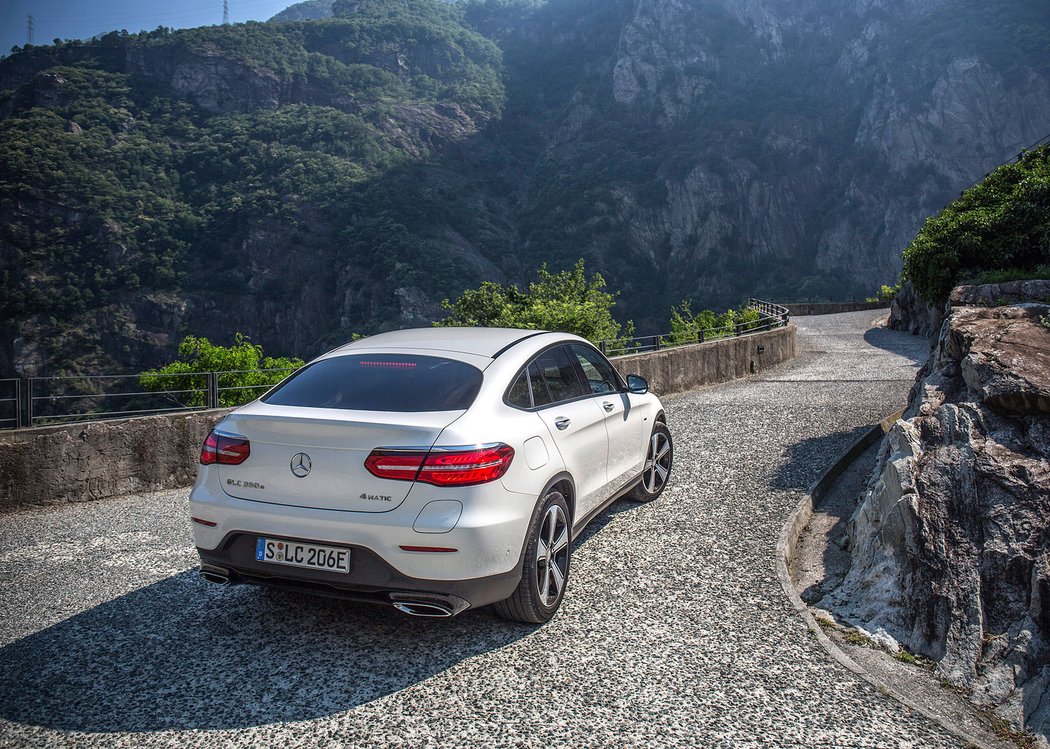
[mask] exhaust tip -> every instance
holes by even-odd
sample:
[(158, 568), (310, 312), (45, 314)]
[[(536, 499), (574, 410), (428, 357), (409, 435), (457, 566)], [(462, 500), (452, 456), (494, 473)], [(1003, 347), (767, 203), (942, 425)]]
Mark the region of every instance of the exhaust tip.
[(392, 603), (396, 609), (407, 615), (418, 617), (433, 618), (444, 618), (451, 617), (453, 613), (452, 609), (439, 603), (418, 601), (396, 601)]
[(209, 569), (202, 569), (199, 574), (202, 579), (213, 584), (224, 585), (229, 585), (231, 581), (227, 574), (217, 571)]

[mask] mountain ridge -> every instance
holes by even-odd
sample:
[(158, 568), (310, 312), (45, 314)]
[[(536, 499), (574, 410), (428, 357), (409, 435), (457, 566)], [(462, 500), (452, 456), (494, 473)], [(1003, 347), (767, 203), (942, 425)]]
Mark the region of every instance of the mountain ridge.
[[(27, 50), (0, 61), (0, 125), (9, 143), (29, 131), (47, 133), (48, 148), (28, 143), (44, 159), (78, 122), (49, 74), (85, 76), (71, 102), (123, 85), (142, 106), (100, 138), (95, 159), (122, 189), (132, 183), (119, 169), (118, 143), (145, 132), (146, 170), (169, 178), (138, 180), (166, 197), (150, 227), (175, 236), (164, 262), (176, 280), (120, 289), (120, 303), (88, 299), (81, 311), (56, 316), (46, 304), (4, 308), (0, 360), (3, 372), (138, 368), (162, 362), (185, 332), (220, 339), (238, 329), (276, 353), (312, 354), (355, 333), (426, 323), (440, 315), (439, 301), (486, 280), (525, 283), (542, 262), (568, 268), (581, 256), (622, 292), (617, 316), (636, 319), (641, 333), (663, 329), (672, 305), (688, 297), (701, 307), (732, 306), (748, 295), (821, 298), (863, 296), (900, 273), (900, 253), (925, 219), (971, 182), (1050, 130), (1050, 55), (1038, 40), (1050, 27), (1050, 12), (1036, 3), (921, 3), (887, 0), (848, 2), (592, 0), (438, 2), (339, 1), (333, 18), (140, 35)], [(87, 259), (134, 256), (96, 238), (136, 223), (67, 193), (46, 222), (43, 197), (64, 193), (53, 175), (28, 174), (3, 186), (0, 279), (11, 297), (33, 296), (33, 276), (75, 297), (75, 283), (50, 283), (74, 263), (60, 252), (49, 267), (33, 234), (73, 236)], [(0, 163), (19, 162), (9, 148)], [(166, 100), (161, 113), (145, 105)]]

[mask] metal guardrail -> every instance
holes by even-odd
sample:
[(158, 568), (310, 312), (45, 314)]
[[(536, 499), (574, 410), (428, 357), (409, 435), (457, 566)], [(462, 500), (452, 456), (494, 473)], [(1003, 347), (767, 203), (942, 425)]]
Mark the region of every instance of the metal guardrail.
[[(293, 368), (197, 373), (102, 375), (36, 377), (0, 380), (0, 428), (24, 428), (48, 424), (67, 423), (172, 412), (201, 410), (245, 403), (273, 386), (274, 379), (250, 384), (232, 384), (243, 381), (243, 376), (233, 380), (234, 375), (263, 376), (274, 373), (291, 373)], [(154, 376), (167, 388), (156, 390), (146, 388), (141, 378)], [(246, 397), (236, 397), (236, 393), (251, 393)]]
[[(232, 375), (259, 376), (293, 372), (294, 368), (197, 373), (65, 376), (0, 379), (0, 428), (24, 428), (49, 424), (72, 423), (104, 419), (174, 412), (187, 412), (242, 404), (272, 387), (277, 378), (250, 384), (231, 384)], [(757, 299), (749, 299), (747, 306), (760, 312), (758, 319), (721, 327), (702, 329), (679, 334), (669, 333), (598, 342), (599, 348), (608, 355), (645, 352), (762, 332), (786, 325), (790, 315), (785, 307)], [(143, 385), (143, 377), (156, 377), (159, 383), (167, 385), (164, 389), (152, 390)], [(246, 397), (236, 397), (235, 393), (246, 393)], [(244, 381), (243, 376), (232, 382)]]
[(598, 342), (598, 348), (608, 356), (650, 352), (681, 345), (700, 344), (724, 338), (743, 336), (775, 329), (786, 325), (790, 317), (787, 308), (771, 302), (750, 298), (746, 306), (759, 312), (759, 319), (752, 321), (744, 321), (725, 326), (701, 329), (684, 333), (666, 333), (621, 339), (603, 340)]

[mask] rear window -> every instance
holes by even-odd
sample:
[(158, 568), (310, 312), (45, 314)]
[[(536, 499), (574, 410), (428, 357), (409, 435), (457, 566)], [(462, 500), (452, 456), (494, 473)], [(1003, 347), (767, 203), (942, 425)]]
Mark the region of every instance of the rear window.
[(300, 370), (261, 399), (266, 403), (276, 405), (357, 410), (398, 412), (464, 410), (474, 402), (482, 382), (482, 371), (463, 362), (437, 357), (414, 355), (362, 354), (342, 356), (321, 360)]

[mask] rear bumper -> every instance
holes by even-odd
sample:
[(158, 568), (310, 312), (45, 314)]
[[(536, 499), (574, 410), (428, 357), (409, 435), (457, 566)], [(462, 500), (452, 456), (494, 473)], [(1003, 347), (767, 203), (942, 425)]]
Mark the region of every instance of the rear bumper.
[(437, 580), (411, 577), (400, 572), (367, 547), (351, 545), (350, 573), (309, 570), (262, 562), (255, 559), (256, 533), (233, 531), (214, 549), (197, 548), (202, 564), (202, 571), (224, 575), (230, 582), (262, 585), (328, 596), (388, 605), (401, 600), (436, 600), (444, 603), (456, 614), (467, 608), (475, 608), (506, 599), (513, 593), (520, 579), (521, 570), (520, 563), (507, 572), (468, 580)]
[[(509, 491), (498, 482), (454, 491), (423, 486), (415, 487), (403, 504), (386, 512), (332, 511), (239, 499), (224, 493), (203, 470), (189, 498), (190, 515), (210, 525), (192, 524), (194, 541), (204, 566), (225, 570), (231, 582), (246, 582), (292, 588), (328, 595), (390, 603), (390, 594), (410, 592), (452, 596), (475, 608), (510, 597), (519, 581), (526, 533), (536, 501), (535, 497)], [(336, 546), (351, 549), (351, 572), (345, 573), (303, 569), (256, 561), (254, 551), (259, 535)], [(419, 512), (432, 501), (452, 499), (462, 503), (462, 514), (449, 531), (434, 533), (414, 529)], [(451, 547), (455, 552), (409, 551), (402, 547)]]

